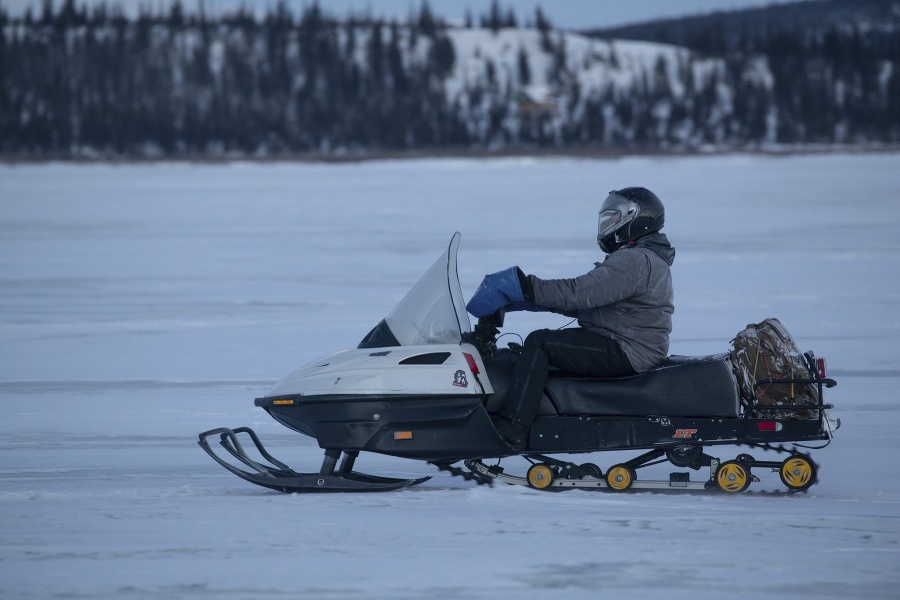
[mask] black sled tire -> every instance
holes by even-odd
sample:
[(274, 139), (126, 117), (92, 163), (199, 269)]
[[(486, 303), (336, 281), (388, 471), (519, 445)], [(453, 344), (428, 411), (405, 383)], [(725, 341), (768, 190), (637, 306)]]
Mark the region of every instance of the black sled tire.
[(585, 463), (578, 466), (583, 471), (588, 473), (588, 475), (597, 479), (603, 479), (603, 474), (601, 468), (597, 465), (593, 463)]
[(689, 468), (699, 464), (698, 463), (704, 449), (700, 446), (679, 446), (681, 447), (671, 448), (666, 451), (666, 458), (675, 466), (681, 468)]

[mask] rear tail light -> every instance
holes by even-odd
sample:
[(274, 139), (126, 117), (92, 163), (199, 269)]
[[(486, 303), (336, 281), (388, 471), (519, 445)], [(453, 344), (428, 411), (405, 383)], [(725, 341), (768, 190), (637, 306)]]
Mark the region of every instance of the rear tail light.
[(826, 362), (825, 358), (816, 358), (816, 366), (819, 376), (819, 377), (823, 379), (827, 377), (827, 371)]
[(781, 431), (783, 427), (782, 423), (775, 421), (761, 421), (757, 423), (759, 431), (773, 432), (777, 431)]
[(463, 354), (471, 371), (477, 376), (480, 372), (478, 366), (474, 358), (471, 354), (463, 352)]

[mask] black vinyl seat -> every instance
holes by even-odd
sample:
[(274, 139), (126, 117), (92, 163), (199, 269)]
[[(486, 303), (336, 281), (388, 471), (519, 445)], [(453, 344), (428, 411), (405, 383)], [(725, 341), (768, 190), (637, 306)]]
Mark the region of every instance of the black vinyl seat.
[[(670, 356), (659, 366), (648, 372), (625, 378), (603, 379), (574, 374), (555, 369), (550, 370), (548, 381), (538, 412), (539, 416), (565, 415), (570, 416), (661, 416), (684, 417), (738, 417), (740, 413), (740, 395), (728, 353), (696, 357)], [(489, 399), (486, 408), (491, 414), (498, 411), (509, 388), (515, 357), (510, 351), (503, 350), (485, 364), (495, 392)]]
[(626, 378), (606, 379), (591, 378), (558, 371), (551, 371), (546, 390), (558, 414), (569, 415), (612, 416), (635, 416), (738, 417), (740, 409), (740, 396), (728, 354), (696, 357), (672, 356), (651, 371)]

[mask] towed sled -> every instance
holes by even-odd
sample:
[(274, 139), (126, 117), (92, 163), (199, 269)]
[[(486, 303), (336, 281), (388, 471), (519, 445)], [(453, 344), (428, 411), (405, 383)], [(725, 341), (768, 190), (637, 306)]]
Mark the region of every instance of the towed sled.
[[(239, 477), (264, 487), (285, 492), (385, 491), (414, 486), (430, 478), (406, 479), (370, 476), (353, 470), (360, 451), (431, 462), (441, 470), (481, 483), (503, 482), (551, 490), (575, 488), (615, 491), (634, 489), (695, 489), (742, 493), (761, 472), (776, 472), (788, 491), (805, 491), (817, 481), (817, 465), (803, 449), (824, 447), (833, 435), (822, 391), (837, 384), (826, 376), (824, 362), (808, 352), (794, 359), (802, 368), (751, 382), (755, 390), (778, 385), (807, 389), (813, 401), (799, 408), (789, 403), (761, 408), (743, 394), (730, 353), (691, 357), (672, 356), (653, 371), (626, 378), (599, 379), (552, 371), (525, 449), (515, 450), (498, 434), (491, 419), (509, 388), (517, 352), (495, 346), (504, 316), (502, 310), (471, 328), (457, 274), (456, 258), (460, 235), (456, 232), (447, 249), (390, 314), (369, 331), (358, 347), (312, 362), (284, 378), (255, 403), (278, 422), (295, 431), (315, 438), (325, 455), (317, 472), (297, 472), (271, 455), (254, 432), (247, 427), (214, 429), (200, 434), (198, 443), (214, 460)], [(565, 455), (626, 450), (640, 452), (633, 459), (601, 469), (597, 464), (573, 462)], [(739, 445), (778, 452), (781, 460), (758, 460), (746, 452), (726, 461), (710, 454), (712, 448)], [(639, 469), (665, 462), (681, 470), (660, 481), (638, 478)], [(507, 474), (498, 459), (520, 455), (531, 464), (522, 475)], [(695, 481), (685, 469), (702, 472)], [(256, 449), (251, 457), (247, 441)], [(210, 444), (216, 440), (225, 452)]]

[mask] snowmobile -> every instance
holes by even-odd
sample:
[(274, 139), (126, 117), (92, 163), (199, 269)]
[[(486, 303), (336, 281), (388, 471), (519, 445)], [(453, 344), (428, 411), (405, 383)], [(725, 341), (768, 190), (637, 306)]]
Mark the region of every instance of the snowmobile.
[[(553, 370), (524, 450), (513, 449), (496, 430), (491, 418), (499, 409), (510, 386), (516, 355), (515, 345), (501, 349), (495, 344), (505, 316), (502, 309), (471, 327), (457, 273), (457, 253), (460, 237), (456, 232), (446, 250), (397, 306), (364, 337), (358, 347), (317, 360), (288, 375), (254, 403), (287, 428), (315, 438), (325, 455), (318, 472), (297, 472), (271, 455), (251, 428), (218, 428), (199, 434), (199, 445), (221, 466), (251, 483), (282, 492), (332, 492), (397, 490), (420, 484), (431, 477), (407, 479), (369, 475), (353, 470), (360, 451), (430, 462), (439, 469), (481, 483), (503, 482), (556, 491), (574, 488), (618, 492), (643, 489), (744, 491), (763, 469), (778, 474), (789, 492), (805, 491), (817, 481), (817, 464), (801, 448), (822, 447), (831, 441), (833, 430), (822, 391), (837, 384), (826, 376), (824, 361), (807, 352), (803, 358), (808, 370), (803, 376), (757, 381), (757, 387), (777, 382), (814, 386), (818, 391), (816, 406), (806, 408), (801, 419), (791, 407), (769, 408), (762, 414), (743, 404), (728, 353), (692, 357), (671, 356), (652, 371), (626, 378), (598, 379)], [(602, 470), (597, 464), (571, 462), (571, 455), (621, 450), (642, 451), (637, 457)], [(779, 461), (758, 460), (746, 452), (726, 461), (706, 453), (712, 447), (739, 445), (776, 451), (785, 457)], [(639, 469), (666, 461), (683, 471), (671, 473), (668, 479), (647, 480), (636, 477)], [(521, 455), (530, 465), (524, 475), (508, 474), (498, 460)], [(239, 440), (251, 441), (259, 456), (251, 456)], [(704, 472), (700, 480), (692, 480), (685, 468)], [(216, 436), (229, 457), (209, 444)]]

